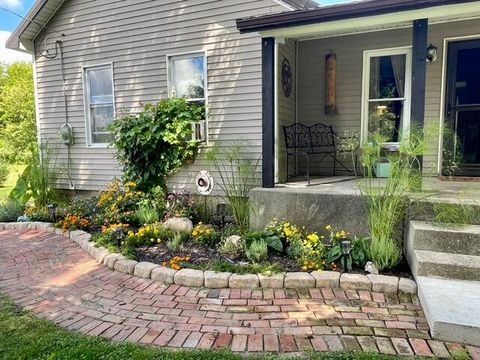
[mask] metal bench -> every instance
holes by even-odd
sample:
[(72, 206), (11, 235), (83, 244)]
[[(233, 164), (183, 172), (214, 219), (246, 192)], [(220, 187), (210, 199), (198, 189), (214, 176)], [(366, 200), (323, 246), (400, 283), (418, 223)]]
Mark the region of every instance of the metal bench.
[[(336, 157), (339, 151), (336, 140), (346, 139), (338, 136), (334, 132), (333, 127), (318, 123), (311, 126), (307, 126), (299, 123), (287, 126), (283, 126), (287, 163), (287, 167), (286, 174), (288, 183), (289, 175), (289, 156), (305, 156), (307, 168), (306, 175), (308, 184), (310, 184), (310, 155), (323, 155), (319, 162), (330, 156), (333, 160), (333, 176), (336, 176), (337, 164), (350, 173), (354, 172), (349, 169)], [(356, 165), (356, 154), (355, 156), (355, 167)]]

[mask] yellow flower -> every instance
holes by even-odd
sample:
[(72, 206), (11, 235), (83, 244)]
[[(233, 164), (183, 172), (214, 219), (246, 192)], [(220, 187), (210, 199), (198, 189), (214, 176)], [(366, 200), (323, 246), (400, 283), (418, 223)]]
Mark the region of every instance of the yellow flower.
[(286, 228), (285, 228), (284, 232), (286, 237), (289, 237), (293, 235), (293, 231), (288, 227)]
[(332, 226), (330, 225), (326, 225), (325, 229), (329, 231), (333, 230), (332, 229)]
[(308, 234), (307, 239), (313, 242), (317, 242), (319, 239), (318, 235), (314, 233), (309, 235)]

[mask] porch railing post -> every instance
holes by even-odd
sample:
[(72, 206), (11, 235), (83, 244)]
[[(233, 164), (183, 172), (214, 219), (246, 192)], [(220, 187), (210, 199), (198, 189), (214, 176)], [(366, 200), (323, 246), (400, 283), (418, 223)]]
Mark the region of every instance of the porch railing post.
[[(411, 116), (411, 123), (420, 129), (424, 129), (425, 103), (426, 79), (426, 69), (427, 63), (426, 58), (428, 31), (428, 19), (418, 19), (413, 22), (412, 51), (412, 67)], [(418, 157), (420, 169), (423, 167), (423, 157)]]
[(274, 73), (275, 39), (271, 37), (266, 38), (262, 38), (262, 188), (273, 188), (275, 185), (275, 166), (274, 162), (275, 156), (275, 126), (274, 111), (275, 107), (274, 86)]

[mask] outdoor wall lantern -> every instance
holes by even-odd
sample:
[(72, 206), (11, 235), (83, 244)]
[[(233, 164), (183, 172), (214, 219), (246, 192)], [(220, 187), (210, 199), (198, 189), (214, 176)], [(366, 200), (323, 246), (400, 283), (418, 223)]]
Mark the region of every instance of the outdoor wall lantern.
[(57, 216), (56, 211), (57, 213), (57, 208), (55, 204), (50, 204), (47, 206), (49, 215), (51, 219), (55, 222), (56, 222), (56, 218)]
[(438, 52), (438, 47), (432, 44), (430, 44), (427, 48), (427, 53), (426, 58), (429, 63), (431, 63), (437, 60)]
[(342, 255), (343, 261), (343, 268), (344, 272), (348, 273), (348, 257), (350, 256), (351, 250), (352, 241), (349, 239), (343, 239), (341, 242)]

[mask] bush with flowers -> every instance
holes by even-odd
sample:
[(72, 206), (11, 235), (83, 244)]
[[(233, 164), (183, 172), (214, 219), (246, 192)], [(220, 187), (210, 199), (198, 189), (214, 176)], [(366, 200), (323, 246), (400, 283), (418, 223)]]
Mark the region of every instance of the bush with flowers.
[(313, 270), (322, 270), (325, 264), (325, 246), (323, 242), (324, 236), (318, 236), (315, 232), (307, 235), (301, 240), (302, 248), (301, 254), (298, 260), (299, 264), (304, 271)]
[(63, 229), (64, 231), (73, 230), (82, 230), (86, 231), (90, 229), (91, 223), (89, 219), (80, 217), (76, 215), (68, 214), (65, 218), (56, 223), (55, 226), (56, 227)]
[(190, 261), (190, 257), (186, 256), (182, 257), (180, 256), (176, 256), (167, 261), (162, 262), (162, 266), (170, 268), (174, 270), (179, 270), (183, 267)]
[(126, 182), (122, 184), (119, 179), (114, 179), (109, 185), (106, 190), (101, 191), (96, 206), (96, 212), (100, 221), (110, 223), (131, 223), (135, 222), (135, 211), (138, 204), (147, 196), (144, 192), (136, 190), (136, 184), (133, 182)]
[(297, 253), (297, 249), (301, 242), (305, 237), (305, 228), (290, 223), (285, 220), (279, 220), (274, 218), (272, 222), (268, 225), (265, 230), (271, 232), (278, 237), (282, 241), (284, 252), (292, 252), (295, 254)]
[(222, 239), (221, 233), (216, 230), (212, 225), (206, 224), (199, 222), (194, 228), (191, 235), (193, 239), (199, 243), (209, 245), (216, 245), (220, 243)]
[(142, 246), (155, 245), (166, 242), (174, 236), (173, 232), (165, 228), (160, 224), (149, 224), (139, 228), (137, 231), (130, 230), (127, 234), (126, 241), (127, 244), (132, 247), (138, 247)]

